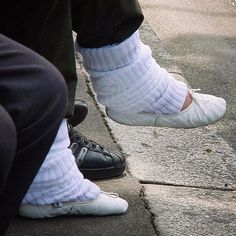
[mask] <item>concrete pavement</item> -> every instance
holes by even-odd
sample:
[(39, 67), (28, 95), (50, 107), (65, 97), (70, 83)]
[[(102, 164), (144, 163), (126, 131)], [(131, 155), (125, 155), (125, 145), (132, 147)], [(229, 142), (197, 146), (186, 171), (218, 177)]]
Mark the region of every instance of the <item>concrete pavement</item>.
[(201, 88), (203, 92), (210, 93), (223, 97), (227, 100), (228, 106), (227, 113), (225, 119), (217, 125), (218, 131), (227, 141), (232, 147), (236, 150), (236, 91), (236, 81), (235, 77), (236, 71), (235, 61), (236, 55), (236, 7), (231, 4), (236, 1), (222, 0), (207, 1), (201, 0), (172, 0), (168, 1), (162, 0), (141, 0), (142, 7), (147, 20), (162, 42), (163, 47), (165, 47), (171, 57), (182, 71), (185, 77), (194, 88)]
[[(176, 235), (180, 236), (185, 235), (203, 236), (208, 235), (235, 235), (236, 229), (236, 205), (235, 201), (236, 197), (235, 191), (236, 185), (236, 155), (234, 150), (218, 133), (218, 126), (221, 126), (222, 121), (217, 124), (206, 127), (189, 130), (175, 130), (166, 128), (140, 127), (128, 127), (117, 124), (108, 119), (107, 120), (118, 142), (128, 156), (127, 160), (130, 173), (135, 177), (139, 179), (144, 188), (145, 199), (148, 205), (150, 211), (154, 217), (154, 225), (159, 235)], [(154, 56), (158, 61), (162, 65), (175, 76), (182, 78), (183, 72), (171, 58), (172, 58), (162, 46), (155, 33), (146, 22), (141, 29), (143, 40), (151, 46), (154, 52)]]
[[(234, 114), (234, 109), (230, 109), (227, 119), (208, 127), (191, 130), (174, 130), (161, 128), (143, 127), (128, 127), (117, 124), (105, 117), (103, 108), (94, 102), (92, 93), (86, 86), (90, 87), (88, 76), (78, 62), (78, 72), (81, 79), (79, 83), (79, 96), (88, 101), (89, 109), (88, 119), (81, 125), (80, 130), (90, 138), (114, 150), (121, 148), (127, 156), (128, 168), (125, 176), (113, 180), (96, 182), (105, 190), (117, 192), (129, 202), (130, 206), (128, 212), (122, 216), (102, 217), (84, 217), (62, 218), (47, 220), (33, 220), (15, 219), (7, 235), (17, 236), (48, 235), (76, 235), (91, 236), (115, 235), (166, 236), (213, 235), (232, 236), (236, 234), (236, 153), (229, 141), (231, 136), (221, 136), (227, 125), (233, 127), (234, 122), (232, 118)], [(178, 8), (178, 4), (182, 3), (185, 8), (180, 10), (182, 17), (186, 11), (191, 15), (196, 13), (196, 3), (199, 9), (202, 1), (150, 1), (142, 0), (141, 2), (148, 22), (144, 23), (141, 29), (141, 36), (144, 42), (152, 47), (154, 56), (161, 65), (179, 79), (184, 79), (183, 74), (187, 74), (187, 80), (194, 85), (200, 85), (209, 92), (218, 93), (218, 85), (222, 88), (220, 95), (226, 95), (231, 108), (233, 108), (234, 98), (228, 99), (228, 95), (233, 93), (235, 80), (229, 76), (229, 82), (232, 86), (232, 91), (220, 80), (211, 81), (212, 71), (207, 69), (212, 67), (208, 60), (204, 60), (204, 69), (199, 72), (193, 64), (199, 65), (199, 57), (185, 57), (185, 53), (180, 57), (173, 48), (187, 50), (190, 43), (181, 35), (183, 45), (176, 40), (171, 40), (171, 32), (178, 34), (182, 29), (177, 26), (184, 24), (186, 31), (194, 29), (187, 24), (186, 18), (180, 25), (178, 16), (174, 14)], [(224, 2), (224, 16), (218, 21), (228, 22), (232, 27), (224, 34), (229, 34), (235, 22), (234, 11)], [(199, 82), (191, 78), (191, 71), (195, 79), (200, 75), (208, 80)], [(230, 58), (236, 58), (233, 49), (229, 47)], [(231, 59), (225, 62), (229, 68), (233, 68)], [(211, 36), (213, 37), (219, 31), (213, 31)], [(201, 50), (197, 47), (191, 47), (192, 52), (196, 49)], [(227, 72), (226, 67), (222, 65), (221, 69)], [(166, 15), (166, 9), (173, 10)], [(210, 38), (206, 46), (211, 46)], [(168, 15), (172, 20), (168, 24)], [(221, 4), (216, 0), (215, 5)], [(172, 9), (168, 5), (172, 3)], [(189, 11), (190, 6), (194, 9)]]

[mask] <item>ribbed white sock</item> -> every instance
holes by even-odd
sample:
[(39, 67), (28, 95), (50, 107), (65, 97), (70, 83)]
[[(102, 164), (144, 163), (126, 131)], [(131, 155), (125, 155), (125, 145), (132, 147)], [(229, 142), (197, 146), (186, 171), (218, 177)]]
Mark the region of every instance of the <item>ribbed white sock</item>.
[(22, 203), (25, 204), (43, 205), (48, 204), (59, 202), (65, 202), (78, 200), (81, 201), (86, 201), (94, 199), (99, 195), (100, 190), (98, 186), (86, 179), (84, 179), (82, 174), (78, 169), (71, 151), (68, 147), (70, 143), (66, 121), (67, 120), (63, 120), (56, 137), (54, 142), (47, 156), (28, 191), (24, 198)]
[(182, 109), (187, 93), (187, 86), (182, 82), (176, 80), (164, 69), (159, 66), (152, 56), (152, 53), (150, 48), (141, 42), (138, 31), (129, 38), (120, 44), (112, 45), (100, 48), (83, 48), (79, 47), (79, 51), (82, 55), (84, 60), (84, 65), (87, 71), (90, 75), (94, 91), (96, 92), (98, 101), (105, 106), (115, 111), (136, 113), (141, 112), (146, 112), (158, 114), (166, 114), (177, 113)]

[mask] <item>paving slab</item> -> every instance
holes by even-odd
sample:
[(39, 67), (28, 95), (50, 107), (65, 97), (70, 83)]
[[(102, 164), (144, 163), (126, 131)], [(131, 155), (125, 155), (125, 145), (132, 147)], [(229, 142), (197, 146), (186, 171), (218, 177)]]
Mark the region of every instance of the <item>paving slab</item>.
[[(123, 150), (127, 155), (128, 169), (132, 175), (139, 179), (143, 183), (147, 182), (208, 188), (217, 189), (236, 189), (236, 156), (235, 152), (225, 140), (218, 135), (218, 128), (222, 126), (222, 121), (207, 127), (192, 129), (173, 129), (153, 127), (130, 127), (118, 124), (106, 117), (108, 124), (111, 128), (117, 142), (122, 146)], [(170, 59), (168, 53), (163, 49), (160, 41), (148, 24), (144, 24), (141, 30), (141, 36), (144, 42), (150, 45), (153, 50), (153, 54), (156, 60), (169, 70), (175, 70), (181, 76), (181, 70), (178, 70), (175, 66), (171, 68), (170, 63)]]
[(235, 236), (236, 232), (236, 191), (224, 191), (204, 189), (168, 186), (145, 185), (145, 193), (151, 210), (155, 215), (155, 219), (154, 221), (158, 232), (160, 236), (216, 236)]
[(127, 155), (128, 166), (130, 173), (144, 183), (151, 182), (151, 183), (168, 184), (184, 186), (192, 186), (204, 188), (221, 189), (236, 189), (236, 156), (234, 151), (221, 137), (217, 136), (217, 131), (214, 127), (189, 130), (174, 130), (159, 128), (147, 128), (127, 127), (115, 124), (112, 124), (113, 130), (118, 141)]
[(162, 46), (167, 50), (172, 59), (182, 71), (185, 77), (194, 88), (201, 88), (203, 93), (210, 93), (225, 98), (227, 102), (227, 111), (224, 119), (218, 128), (220, 133), (235, 150), (236, 150), (236, 91), (236, 79), (235, 81), (236, 68), (235, 64), (236, 60), (236, 13), (235, 0), (214, 0), (210, 1), (198, 0), (140, 0), (145, 17), (162, 42)]

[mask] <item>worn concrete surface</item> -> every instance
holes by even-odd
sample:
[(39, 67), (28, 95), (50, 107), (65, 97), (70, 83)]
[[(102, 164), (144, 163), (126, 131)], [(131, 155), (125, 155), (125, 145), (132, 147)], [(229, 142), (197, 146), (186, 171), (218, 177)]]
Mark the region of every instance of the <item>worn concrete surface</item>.
[(185, 186), (191, 186), (204, 188), (221, 189), (236, 189), (236, 156), (234, 150), (221, 138), (217, 134), (217, 130), (213, 127), (190, 130), (176, 130), (157, 128), (139, 128), (127, 127), (114, 124), (113, 129), (120, 144), (128, 156), (129, 172), (144, 183), (149, 182), (160, 184), (167, 184)]
[(145, 185), (145, 192), (148, 197), (149, 206), (155, 214), (155, 222), (158, 227), (157, 229), (160, 235), (165, 236), (181, 236), (185, 235), (190, 236), (235, 236), (236, 214), (236, 196), (235, 192), (230, 192), (224, 191), (192, 188), (167, 186)]
[[(236, 209), (235, 205), (236, 165), (236, 156), (234, 148), (235, 110), (235, 46), (234, 36), (229, 38), (229, 34), (235, 35), (235, 24), (234, 11), (227, 1), (214, 1), (216, 5), (212, 2), (200, 1), (140, 1), (149, 4), (143, 6), (146, 18), (151, 28), (145, 23), (142, 29), (142, 37), (145, 42), (150, 45), (158, 62), (174, 75), (179, 74), (184, 76), (193, 88), (204, 88), (203, 91), (226, 97), (228, 104), (228, 111), (225, 119), (212, 126), (190, 130), (176, 130), (146, 127), (126, 127), (115, 123), (108, 119), (109, 124), (116, 138), (128, 156), (128, 166), (130, 173), (139, 179), (145, 188), (146, 199), (154, 216), (155, 226), (160, 235), (235, 235), (236, 230), (235, 213)], [(224, 4), (223, 13), (219, 15), (216, 24), (220, 25), (226, 21), (228, 25), (222, 32), (222, 36), (219, 40), (217, 31), (212, 31), (210, 37), (202, 41), (205, 37), (196, 37), (195, 33), (190, 44), (188, 34), (180, 26), (184, 25), (186, 31), (192, 31), (194, 27), (188, 24), (188, 18), (184, 18), (186, 13), (175, 6), (181, 4), (188, 8), (189, 3), (199, 7), (204, 3), (214, 5), (213, 9), (220, 10), (219, 5)], [(191, 24), (191, 17), (195, 16), (200, 22), (198, 14), (214, 15), (211, 10), (203, 5), (202, 13), (197, 7), (188, 12)], [(194, 199), (201, 198), (201, 204), (205, 207), (200, 207), (189, 202), (189, 198), (192, 194)], [(177, 191), (183, 191), (181, 204), (177, 205), (175, 198)], [(209, 29), (206, 27), (208, 20), (200, 26), (201, 30), (208, 33)], [(219, 199), (218, 204), (212, 196)], [(184, 19), (179, 20), (182, 14)], [(164, 186), (170, 184), (171, 188)], [(182, 215), (187, 210), (188, 214)], [(204, 45), (202, 49), (199, 44)], [(154, 33), (151, 29), (156, 29)], [(226, 48), (222, 48), (223, 43)], [(163, 198), (164, 192), (164, 188), (166, 192)], [(185, 205), (186, 209), (180, 205)], [(222, 206), (220, 210), (218, 205)], [(215, 208), (210, 207), (215, 205)]]
[[(236, 156), (235, 152), (230, 146), (222, 137), (218, 135), (218, 127), (222, 125), (222, 120), (215, 125), (211, 125), (207, 127), (186, 130), (182, 129), (176, 130), (175, 129), (146, 127), (128, 127), (123, 125), (119, 125), (107, 118), (107, 121), (118, 142), (122, 147), (124, 152), (128, 155), (127, 159), (129, 164), (128, 168), (132, 175), (144, 182), (152, 182), (164, 184), (182, 185), (209, 188), (232, 189), (236, 189)], [(146, 35), (148, 31), (148, 41), (143, 37), (144, 42), (148, 43), (151, 47), (154, 45), (153, 51), (156, 52), (155, 47), (161, 48), (160, 42), (149, 26), (146, 23), (142, 29), (141, 34)], [(166, 60), (169, 72), (169, 60), (164, 59), (169, 57), (167, 53), (159, 55), (154, 53), (155, 58), (165, 67)], [(175, 67), (175, 70), (182, 72)]]
[(225, 98), (228, 103), (228, 108), (226, 116), (218, 128), (219, 132), (236, 151), (236, 76), (236, 19), (236, 9), (231, 3), (235, 1), (223, 0), (206, 1), (204, 0), (140, 0), (145, 16), (153, 29), (161, 40), (163, 45), (167, 50), (171, 57), (182, 71), (185, 77), (193, 88), (201, 88), (203, 92), (212, 93)]

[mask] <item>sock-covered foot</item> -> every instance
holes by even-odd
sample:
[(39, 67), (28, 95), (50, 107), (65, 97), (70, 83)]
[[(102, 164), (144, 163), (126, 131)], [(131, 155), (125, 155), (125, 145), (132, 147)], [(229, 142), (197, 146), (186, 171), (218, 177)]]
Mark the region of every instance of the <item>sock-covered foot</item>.
[(139, 113), (135, 114), (129, 113), (122, 113), (107, 109), (107, 114), (110, 118), (119, 123), (132, 126), (153, 126), (175, 128), (193, 128), (197, 127), (204, 126), (214, 123), (219, 120), (224, 116), (226, 109), (226, 103), (224, 99), (220, 98), (210, 95), (197, 93), (191, 90), (192, 96), (192, 101), (190, 105), (185, 109), (180, 112), (174, 114), (166, 115), (158, 115), (147, 113)]
[(117, 194), (102, 192), (97, 185), (84, 178), (78, 169), (71, 151), (68, 147), (70, 143), (66, 121), (64, 120), (59, 129), (54, 142), (47, 156), (28, 191), (23, 200), (18, 212), (19, 215), (31, 218), (44, 218), (65, 215), (105, 215), (122, 214), (127, 210), (128, 204), (124, 199), (119, 198)]
[(109, 193), (101, 191), (99, 195), (95, 199), (88, 201), (83, 201), (59, 202), (51, 204), (43, 205), (36, 205), (22, 204), (19, 209), (18, 214), (25, 217), (30, 218), (47, 218), (65, 215), (79, 215), (77, 216), (86, 215), (94, 215), (98, 216), (111, 215), (122, 214), (126, 212), (128, 207), (128, 202), (121, 198), (117, 194), (113, 193)]
[(21, 204), (36, 205), (46, 205), (59, 202), (81, 201), (81, 202), (93, 200), (98, 196), (100, 192), (100, 188), (95, 184), (84, 178), (77, 166), (75, 162), (75, 159), (70, 149), (68, 148), (70, 144), (66, 120), (64, 120), (61, 125), (58, 131), (57, 135), (53, 144), (47, 156), (29, 189), (26, 194)]
[(143, 44), (139, 38), (139, 33), (137, 32), (120, 44), (108, 46), (100, 48), (91, 49), (87, 48), (78, 48), (83, 57), (85, 67), (90, 76), (94, 91), (96, 92), (98, 101), (106, 107), (113, 110), (126, 113), (127, 112), (135, 113), (144, 112), (156, 114), (170, 114), (178, 112), (182, 109), (187, 93), (187, 86), (182, 82), (174, 79), (172, 75), (158, 65), (152, 56), (151, 50), (148, 46)]
[[(110, 118), (120, 123), (128, 125), (159, 126), (178, 128), (189, 128), (201, 126), (213, 123), (222, 118), (225, 112), (226, 104), (224, 100), (213, 96), (209, 97), (205, 95), (193, 95), (193, 102), (185, 106), (186, 99), (189, 95), (187, 85), (180, 81), (176, 80), (164, 69), (160, 67), (151, 55), (151, 49), (142, 43), (137, 32), (120, 44), (93, 49), (85, 48), (78, 48), (84, 59), (84, 64), (87, 71), (90, 75), (92, 84), (97, 96), (98, 101), (106, 107), (107, 113)], [(200, 107), (199, 100), (203, 100)], [(175, 120), (178, 113), (178, 119)], [(182, 111), (183, 107), (186, 108)]]

